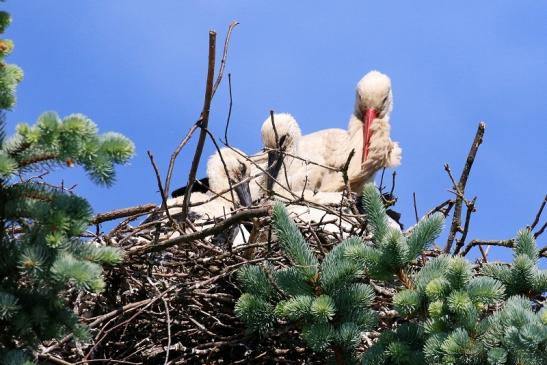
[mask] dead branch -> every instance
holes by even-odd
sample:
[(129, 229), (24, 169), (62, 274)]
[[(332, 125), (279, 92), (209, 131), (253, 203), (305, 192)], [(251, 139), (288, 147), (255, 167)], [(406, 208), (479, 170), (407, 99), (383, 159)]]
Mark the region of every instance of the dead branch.
[(109, 221), (121, 218), (129, 217), (131, 216), (149, 213), (158, 207), (154, 204), (145, 204), (137, 206), (119, 209), (108, 212), (102, 213), (97, 214), (93, 219), (91, 223), (94, 224), (98, 224)]
[(158, 244), (148, 244), (144, 246), (133, 247), (127, 254), (132, 256), (161, 251), (180, 244), (202, 239), (220, 232), (233, 225), (247, 219), (262, 217), (270, 214), (270, 207), (262, 207), (258, 208), (249, 208), (238, 213), (232, 215), (228, 218), (210, 228), (207, 228), (203, 230), (187, 234), (179, 237), (167, 240)]
[[(452, 176), (451, 179), (457, 194), (453, 218), (450, 230), (444, 252), (449, 253), (451, 252), (452, 246), (457, 233), (464, 231), (461, 227), (461, 218), (462, 208), (467, 180), (477, 153), (479, 147), (482, 142), (485, 129), (485, 122), (480, 122), (473, 142), (471, 147), (459, 181), (456, 185)], [(448, 165), (444, 165), (448, 173), (449, 171)]]
[(546, 194), (543, 200), (537, 213), (536, 214), (534, 219), (532, 223), (527, 227), (530, 230), (528, 231), (533, 231), (538, 223), (539, 223), (540, 218), (547, 202), (547, 196)]
[(205, 129), (207, 128), (209, 119), (210, 108), (213, 95), (213, 82), (215, 67), (215, 59), (216, 33), (213, 31), (209, 31), (209, 44), (208, 69), (205, 95), (203, 108), (198, 122), (201, 129), (191, 166), (187, 184), (187, 189), (184, 198), (181, 216), (182, 222), (186, 221), (189, 206), (190, 198), (197, 171), (205, 143), (206, 135)]

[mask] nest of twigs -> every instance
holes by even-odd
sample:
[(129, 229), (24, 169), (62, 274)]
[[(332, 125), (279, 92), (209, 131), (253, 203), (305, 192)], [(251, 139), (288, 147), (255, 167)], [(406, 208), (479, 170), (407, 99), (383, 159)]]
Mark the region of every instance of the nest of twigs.
[[(80, 363), (91, 360), (109, 364), (182, 364), (283, 363), (322, 363), (324, 359), (306, 348), (296, 331), (281, 324), (278, 331), (266, 338), (249, 335), (241, 321), (234, 315), (234, 306), (241, 293), (234, 274), (243, 264), (267, 261), (278, 268), (290, 264), (281, 253), (277, 239), (271, 228), (268, 206), (234, 212), (231, 217), (244, 217), (238, 222), (252, 228), (247, 244), (235, 248), (219, 245), (212, 234), (199, 239), (185, 240), (186, 232), (177, 233), (176, 221), (164, 218), (141, 225), (136, 224), (137, 214), (123, 222), (109, 233), (96, 235), (94, 241), (122, 248), (126, 255), (123, 265), (108, 270), (106, 276), (107, 288), (101, 295), (79, 294), (73, 293), (69, 299), (75, 311), (91, 329), (92, 339), (89, 343), (75, 343), (68, 338), (44, 348), (42, 354), (51, 361), (64, 364), (59, 358), (71, 363)], [(331, 218), (312, 223), (293, 215), (303, 234), (320, 258), (343, 238), (352, 235), (368, 236), (363, 216), (352, 214), (348, 204), (344, 206), (324, 207)], [(378, 330), (363, 335), (362, 350), (371, 345), (381, 330), (391, 327), (397, 320), (390, 304), (394, 289), (371, 282), (377, 293), (375, 307), (381, 318)], [(324, 228), (333, 225), (332, 214), (338, 212), (346, 228), (336, 232)], [(218, 220), (216, 225), (221, 227), (227, 220)], [(221, 233), (234, 228), (233, 224), (223, 229)]]

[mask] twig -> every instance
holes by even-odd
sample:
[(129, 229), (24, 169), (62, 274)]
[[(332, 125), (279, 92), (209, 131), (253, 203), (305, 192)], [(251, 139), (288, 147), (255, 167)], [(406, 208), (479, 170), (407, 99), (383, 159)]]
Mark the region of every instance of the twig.
[[(169, 360), (169, 356), (171, 345), (172, 338), (171, 337), (171, 321), (170, 317), (169, 306), (165, 298), (162, 296), (162, 300), (165, 308), (167, 324), (167, 328), (168, 340), (166, 350), (166, 355), (165, 359), (164, 364), (165, 365), (167, 364)], [(161, 295), (161, 291), (158, 289), (156, 283), (154, 283), (150, 277), (147, 277), (148, 282), (151, 284), (156, 291), (158, 295)]]
[[(466, 238), (468, 233), (471, 216), (474, 211), (475, 213), (475, 205), (477, 198), (478, 197), (474, 197), (471, 202), (466, 202), (466, 214), (464, 226), (461, 237), (460, 238), (456, 240), (456, 246), (454, 251), (454, 255), (457, 255), (463, 246), (464, 246)], [(480, 244), (479, 247), (481, 248)]]
[(213, 87), (212, 94), (213, 95), (215, 94), (222, 80), (227, 59), (229, 44), (231, 37), (232, 32), (235, 27), (240, 23), (234, 20), (230, 24), (228, 28), (227, 34), (225, 39), (223, 51), (223, 55), (221, 61), (218, 75)]
[[(451, 208), (454, 203), (454, 201), (450, 199), (447, 200), (435, 207), (430, 210), (426, 215), (428, 217), (432, 215), (437, 212), (439, 212), (443, 213), (445, 217), (448, 215), (448, 212)], [(448, 206), (447, 210), (445, 211), (441, 210), (446, 206)]]
[(393, 194), (396, 184), (396, 175), (397, 175), (396, 171), (393, 171), (392, 176), (392, 186), (390, 191), (390, 195), (393, 196)]
[(461, 256), (466, 256), (473, 247), (478, 245), (491, 246), (496, 246), (512, 248), (514, 245), (514, 241), (513, 239), (505, 240), (479, 240), (475, 239), (475, 240), (470, 241), (462, 252)]
[(534, 219), (534, 220), (530, 226), (528, 226), (528, 229), (530, 232), (533, 231), (536, 226), (539, 222), (541, 216), (545, 206), (547, 202), (547, 195), (546, 195)]
[(420, 222), (419, 221), (419, 216), (417, 206), (416, 198), (416, 194), (417, 193), (413, 192), (413, 202), (415, 217), (416, 223)]
[(167, 197), (164, 188), (163, 188), (160, 175), (159, 170), (155, 162), (153, 154), (148, 150), (147, 153), (155, 173), (158, 188), (160, 192), (162, 203), (161, 207), (164, 211), (171, 225), (176, 229), (180, 231), (180, 228), (177, 222), (174, 221), (169, 211), (169, 207), (167, 205)]
[(379, 190), (381, 195), (382, 193), (384, 188), (383, 183), (384, 176), (386, 168), (384, 167), (383, 166), (382, 170), (379, 186)]
[(48, 354), (37, 354), (38, 357), (59, 365), (74, 365), (74, 364), (63, 360), (56, 357), (52, 356)]
[(537, 239), (545, 230), (547, 226), (547, 222), (545, 223), (544, 223), (542, 227), (536, 232), (534, 234), (534, 238), (536, 238)]
[[(171, 155), (164, 186), (166, 194), (168, 195), (175, 162), (182, 149), (188, 142), (198, 127), (203, 126), (205, 108), (207, 100), (207, 91), (210, 91), (209, 106), (212, 98), (213, 92), (212, 78), (214, 77), (214, 54), (212, 65), (211, 64), (211, 55), (209, 55), (208, 70), (208, 76), (206, 90), (206, 98), (202, 112), (199, 118), (190, 129)], [(224, 46), (223, 56), (219, 74), (215, 83), (215, 91), (221, 81), (224, 69), (226, 63), (229, 41), (233, 29), (238, 23), (233, 20), (228, 29), (228, 31)], [(211, 54), (211, 34), (215, 34), (213, 38), (216, 40), (216, 33), (211, 30), (209, 37), (209, 50)], [(212, 73), (210, 81), (209, 78), (209, 73), (212, 67)], [(188, 196), (190, 191), (190, 186), (188, 185)], [(207, 116), (208, 118), (209, 108), (207, 108)], [(207, 89), (210, 85), (210, 90)], [(213, 52), (215, 47), (213, 46)]]
[(194, 232), (171, 239), (165, 241), (158, 244), (152, 245), (148, 244), (144, 246), (133, 247), (128, 253), (128, 255), (140, 255), (152, 252), (158, 252), (177, 245), (188, 242), (201, 239), (218, 233), (229, 227), (246, 219), (255, 218), (265, 216), (270, 214), (271, 207), (261, 207), (259, 208), (250, 208), (232, 215), (226, 219), (211, 227), (200, 231)]
[(228, 138), (228, 131), (230, 123), (232, 110), (233, 103), (232, 90), (231, 75), (232, 74), (228, 73), (229, 99), (229, 106), (227, 118), (225, 127), (224, 136), (224, 141), (221, 140), (222, 144), (229, 145)]
[(97, 214), (93, 219), (91, 223), (94, 224), (98, 224), (120, 218), (128, 217), (134, 215), (148, 213), (152, 211), (158, 207), (154, 204), (145, 204), (137, 206), (119, 209), (108, 212), (102, 213)]
[(215, 66), (216, 33), (213, 31), (209, 31), (209, 44), (208, 69), (205, 96), (203, 108), (199, 120), (199, 126), (201, 129), (195, 153), (192, 162), (187, 184), (186, 194), (184, 196), (181, 218), (183, 222), (186, 220), (188, 211), (191, 194), (197, 171), (203, 150), (206, 137), (206, 133), (205, 130), (208, 125), (210, 109), (213, 93), (213, 82)]
[[(461, 223), (462, 204), (463, 204), (465, 189), (469, 174), (479, 147), (482, 142), (485, 129), (485, 122), (480, 122), (473, 142), (470, 150), (458, 184), (456, 185), (452, 177), (451, 178), (457, 193), (453, 218), (450, 230), (444, 252), (450, 254), (455, 237), (458, 232), (462, 232)], [(448, 165), (445, 165), (445, 170), (446, 168)]]

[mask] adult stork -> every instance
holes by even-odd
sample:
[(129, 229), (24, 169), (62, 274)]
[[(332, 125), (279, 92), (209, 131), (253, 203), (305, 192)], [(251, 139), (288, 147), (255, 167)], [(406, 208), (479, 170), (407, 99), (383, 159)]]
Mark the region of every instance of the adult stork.
[(389, 114), (392, 108), (391, 80), (387, 76), (377, 71), (370, 71), (357, 83), (355, 107), (347, 130), (337, 128), (327, 129), (301, 136), (299, 126), (293, 118), (285, 114), (274, 117), (274, 124), (268, 117), (262, 128), (262, 136), (265, 146), (271, 150), (269, 159), (278, 162), (270, 165), (273, 170), (284, 166), (279, 161), (279, 152), (283, 148), (299, 158), (285, 157), (285, 169), (290, 181), (290, 188), (295, 194), (306, 189), (313, 191), (326, 192), (342, 191), (345, 186), (342, 175), (339, 171), (344, 167), (352, 150), (357, 154), (350, 160), (347, 172), (350, 186), (353, 191), (360, 192), (364, 184), (373, 180), (375, 174), (380, 168), (399, 166), (401, 158), (401, 149), (397, 143), (390, 140)]
[[(364, 184), (372, 181), (376, 172), (381, 168), (398, 166), (401, 161), (402, 150), (397, 142), (393, 142), (390, 138), (390, 128), (389, 117), (393, 103), (392, 97), (391, 82), (388, 76), (377, 71), (371, 71), (362, 78), (357, 85), (354, 111), (350, 118), (347, 131), (337, 130), (321, 131), (319, 135), (304, 141), (304, 136), (301, 142), (302, 147), (311, 147), (317, 144), (318, 139), (327, 146), (324, 150), (326, 151), (325, 159), (328, 164), (339, 168), (344, 166), (351, 151), (355, 150), (355, 155), (351, 160), (348, 167), (349, 184), (353, 191), (361, 192)], [(340, 174), (329, 171), (323, 179), (321, 190), (330, 191), (338, 191), (344, 188), (343, 178)]]

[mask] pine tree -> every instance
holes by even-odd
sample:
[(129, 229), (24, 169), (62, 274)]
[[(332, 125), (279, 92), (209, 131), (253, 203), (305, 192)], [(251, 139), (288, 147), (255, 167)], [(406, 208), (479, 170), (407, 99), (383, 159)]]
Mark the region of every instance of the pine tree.
[[(13, 365), (32, 364), (32, 351), (41, 341), (58, 338), (71, 332), (77, 340), (86, 338), (87, 331), (63, 300), (62, 293), (71, 288), (99, 293), (106, 286), (101, 276), (103, 264), (115, 264), (121, 262), (121, 254), (117, 249), (93, 245), (79, 238), (91, 222), (92, 210), (87, 201), (62, 189), (27, 178), (29, 172), (52, 169), (61, 166), (81, 165), (94, 182), (108, 187), (115, 181), (114, 165), (126, 163), (134, 152), (133, 143), (122, 135), (115, 133), (97, 134), (97, 126), (88, 118), (79, 114), (70, 115), (62, 119), (54, 112), (42, 113), (35, 125), (18, 124), (15, 135), (8, 138), (5, 134), (5, 112), (15, 105), (15, 90), (23, 75), (19, 67), (5, 63), (4, 58), (13, 50), (13, 43), (8, 40), (0, 40), (0, 279), (0, 363)], [(0, 12), (0, 33), (4, 32), (10, 21), (9, 13)]]
[(365, 274), (375, 278), (389, 279), (396, 276), (403, 277), (407, 267), (440, 232), (443, 220), (438, 216), (426, 219), (419, 223), (407, 238), (397, 230), (388, 228), (386, 220), (387, 216), (376, 188), (372, 184), (364, 189), (363, 201), (374, 236), (373, 241), (368, 244), (356, 236), (341, 242), (327, 254), (320, 263), (296, 225), (289, 217), (282, 204), (278, 202), (273, 206), (273, 226), (283, 250), (293, 265), (287, 268), (276, 270), (269, 266), (248, 266), (241, 269), (238, 276), (245, 292), (236, 303), (236, 313), (247, 325), (249, 329), (262, 335), (267, 335), (274, 327), (277, 320), (287, 321), (300, 328), (302, 336), (312, 350), (329, 353), (337, 364), (351, 364), (358, 360), (354, 349), (360, 340), (360, 334), (375, 325), (377, 315), (369, 308), (375, 295), (370, 286), (362, 282)]
[(437, 215), (422, 219), (407, 235), (388, 227), (386, 214), (379, 194), (373, 185), (367, 185), (363, 192), (363, 204), (368, 222), (373, 235), (370, 243), (355, 237), (339, 243), (320, 263), (280, 203), (274, 204), (273, 225), (283, 251), (293, 265), (278, 270), (269, 265), (243, 267), (238, 275), (244, 293), (236, 303), (236, 313), (246, 324), (249, 331), (265, 336), (283, 323), (300, 329), (301, 335), (312, 350), (329, 353), (337, 364), (354, 363), (359, 360), (355, 350), (362, 332), (374, 325), (375, 313), (369, 308), (375, 294), (364, 282), (369, 279), (381, 280), (398, 290), (391, 302), (400, 317), (392, 329), (384, 329), (380, 337), (360, 358), (362, 364), (392, 365), (447, 364), (536, 365), (547, 363), (547, 310), (533, 300), (546, 290), (545, 281), (546, 271), (538, 268), (539, 253), (532, 234), (527, 230), (520, 231), (515, 239), (513, 265), (487, 265), (479, 270), (461, 256), (441, 255), (428, 260), (424, 265), (416, 265), (416, 259), (441, 232), (444, 217)]

